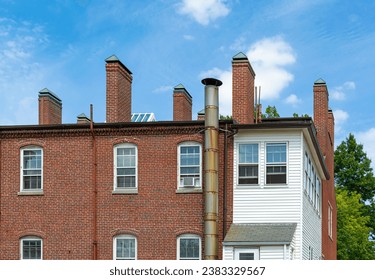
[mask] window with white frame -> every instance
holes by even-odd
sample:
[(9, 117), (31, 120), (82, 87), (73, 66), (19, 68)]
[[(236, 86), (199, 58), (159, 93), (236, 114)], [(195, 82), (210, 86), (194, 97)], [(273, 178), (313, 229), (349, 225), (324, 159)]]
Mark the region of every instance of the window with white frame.
[(201, 165), (202, 163), (202, 149), (200, 144), (192, 142), (187, 142), (179, 145), (178, 150), (178, 158), (179, 188), (201, 188), (202, 184), (201, 185), (202, 171)]
[(114, 237), (113, 246), (113, 258), (116, 260), (136, 260), (137, 258), (137, 240), (135, 236), (131, 235), (119, 235)]
[(266, 184), (287, 184), (287, 143), (267, 143), (266, 146)]
[(255, 185), (259, 184), (259, 145), (256, 143), (249, 143), (247, 144), (239, 144), (238, 149), (239, 153), (238, 160), (238, 185)]
[(43, 189), (43, 151), (41, 147), (33, 146), (28, 146), (21, 149), (21, 191), (39, 191)]
[(318, 214), (320, 213), (320, 209), (321, 189), (321, 181), (317, 172), (315, 169), (313, 164), (306, 151), (305, 153), (305, 162), (304, 167), (305, 165), (304, 178), (305, 183), (304, 187), (306, 194), (309, 199), (309, 200), (316, 210), (317, 210)]
[(201, 239), (198, 235), (190, 234), (186, 234), (179, 236), (177, 240), (177, 259), (182, 260), (200, 260), (201, 258)]
[(236, 248), (234, 254), (234, 259), (237, 260), (259, 260), (259, 249), (257, 248)]
[(328, 234), (331, 239), (332, 239), (333, 233), (333, 210), (331, 204), (328, 204)]
[(115, 146), (114, 151), (114, 156), (115, 156), (114, 160), (115, 164), (114, 169), (114, 190), (126, 190), (137, 189), (137, 149), (136, 145), (125, 143), (127, 144), (122, 144)]
[(41, 260), (43, 257), (43, 242), (41, 238), (34, 236), (27, 236), (20, 239), (20, 255), (22, 260), (30, 260), (34, 259), (37, 260)]

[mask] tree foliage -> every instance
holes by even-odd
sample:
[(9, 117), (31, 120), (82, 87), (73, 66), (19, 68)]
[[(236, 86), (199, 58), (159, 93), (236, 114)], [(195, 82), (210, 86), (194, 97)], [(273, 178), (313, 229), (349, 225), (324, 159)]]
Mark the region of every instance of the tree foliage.
[(367, 156), (363, 149), (363, 145), (357, 143), (353, 134), (350, 134), (337, 148), (335, 152), (335, 182), (337, 187), (347, 190), (349, 193), (356, 192), (360, 194), (363, 201), (372, 201), (375, 195), (375, 180), (372, 168), (371, 167), (371, 161)]
[(336, 193), (337, 209), (337, 258), (341, 260), (366, 260), (375, 259), (374, 242), (368, 240), (369, 233), (371, 229), (368, 225), (370, 217), (363, 214), (366, 212), (365, 206), (361, 202), (361, 196), (355, 192), (348, 193), (350, 192), (347, 190), (341, 189), (337, 189)]
[(262, 114), (262, 118), (279, 118), (280, 116), (275, 106), (271, 106), (269, 105), (266, 109), (264, 114)]

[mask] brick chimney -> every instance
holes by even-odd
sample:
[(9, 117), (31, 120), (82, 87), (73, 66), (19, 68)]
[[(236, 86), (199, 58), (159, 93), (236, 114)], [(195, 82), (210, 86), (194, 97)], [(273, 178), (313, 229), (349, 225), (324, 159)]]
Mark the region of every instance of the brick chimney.
[(60, 98), (59, 98), (52, 92), (46, 88), (45, 88), (40, 91), (39, 92), (39, 124), (42, 125), (57, 124), (61, 124), (62, 122), (62, 102)]
[[(314, 123), (317, 130), (317, 138), (323, 155), (325, 159), (325, 163), (330, 175), (330, 179), (322, 181), (322, 201), (321, 205), (322, 209), (321, 211), (322, 215), (322, 254), (325, 259), (336, 259), (337, 255), (336, 253), (337, 249), (337, 234), (336, 230), (337, 218), (337, 212), (335, 195), (334, 170), (334, 119), (333, 112), (328, 108), (329, 94), (325, 80), (319, 79), (314, 84), (313, 88), (314, 96)], [(329, 229), (328, 225), (331, 221), (332, 225), (332, 236), (329, 235)], [(329, 208), (332, 213), (332, 217), (328, 216)]]
[(106, 123), (125, 122), (131, 122), (131, 96), (132, 74), (128, 68), (114, 55), (106, 59)]
[(249, 61), (246, 55), (241, 52), (232, 58), (232, 116), (234, 120), (241, 124), (250, 124), (254, 123), (254, 85), (255, 73), (251, 66)]
[(192, 97), (185, 88), (182, 84), (180, 84), (175, 87), (174, 86), (173, 99), (173, 120), (176, 121), (191, 121), (192, 119)]
[(317, 135), (318, 139), (323, 155), (326, 155), (327, 148), (328, 128), (328, 103), (329, 97), (326, 83), (323, 79), (319, 79), (314, 82), (313, 90), (314, 94), (314, 123), (316, 127), (317, 131)]

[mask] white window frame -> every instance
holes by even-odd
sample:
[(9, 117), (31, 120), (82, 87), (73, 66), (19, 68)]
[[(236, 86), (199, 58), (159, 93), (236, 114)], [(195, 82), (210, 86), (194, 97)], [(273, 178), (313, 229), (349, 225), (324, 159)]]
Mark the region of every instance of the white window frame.
[(328, 235), (332, 240), (333, 236), (333, 209), (330, 203), (328, 201)]
[[(43, 239), (39, 237), (35, 236), (25, 236), (20, 239), (20, 259), (23, 260), (42, 260), (43, 258)], [(25, 241), (38, 242), (40, 242), (40, 258), (24, 258), (24, 243)]]
[[(288, 142), (282, 141), (278, 142), (266, 142), (265, 145), (265, 168), (264, 172), (265, 180), (265, 184), (268, 186), (274, 186), (283, 185), (283, 186), (288, 184), (288, 162), (289, 158), (288, 153)], [(278, 145), (276, 144), (285, 145), (285, 162), (268, 162), (267, 156), (268, 154), (268, 145)], [(268, 176), (267, 169), (269, 167), (277, 167), (279, 166), (285, 166), (285, 183), (269, 183), (267, 179), (267, 174)]]
[[(177, 260), (201, 260), (202, 250), (202, 245), (201, 238), (199, 235), (193, 234), (184, 234), (177, 237)], [(197, 239), (198, 241), (199, 249), (199, 253), (198, 258), (181, 258), (180, 253), (180, 243), (181, 239)]]
[[(260, 184), (260, 165), (259, 161), (260, 157), (260, 143), (256, 142), (242, 142), (237, 144), (237, 186), (259, 186)], [(257, 183), (251, 184), (244, 184), (240, 183), (241, 176), (240, 175), (240, 167), (243, 166), (257, 166), (258, 171), (257, 176)], [(242, 145), (257, 145), (257, 162), (241, 162), (240, 147)]]
[[(196, 142), (183, 142), (178, 145), (178, 160), (177, 158), (178, 164), (178, 178), (177, 182), (178, 186), (178, 189), (201, 189), (202, 187), (202, 179), (203, 181), (202, 172), (202, 146), (200, 143)], [(182, 183), (183, 180), (181, 174), (181, 148), (184, 147), (193, 147), (191, 146), (198, 147), (199, 149), (199, 176), (198, 180), (194, 179), (193, 178), (194, 184), (193, 186), (184, 186)]]
[[(138, 189), (138, 149), (137, 145), (129, 143), (123, 143), (114, 146), (114, 166), (113, 170), (114, 174), (113, 182), (114, 186), (114, 192), (121, 193), (137, 193)], [(131, 175), (135, 177), (135, 186), (133, 187), (118, 187), (118, 182), (117, 180), (120, 175), (116, 174), (118, 173), (117, 167), (118, 169), (118, 160), (117, 162), (118, 149), (123, 149), (121, 148), (130, 149), (134, 149), (135, 153), (134, 155), (135, 159), (135, 166), (123, 167), (121, 168), (134, 168), (135, 170), (135, 175)]]
[[(33, 146), (26, 146), (21, 148), (20, 151), (20, 192), (34, 193), (37, 192), (43, 192), (43, 148), (39, 146), (35, 146), (31, 145)], [(28, 170), (31, 171), (35, 171), (40, 170), (40, 175), (36, 175), (41, 177), (40, 178), (40, 188), (30, 189), (26, 189), (24, 188), (25, 180), (24, 176), (25, 178), (24, 172)], [(27, 151), (40, 151), (40, 161), (41, 167), (39, 168), (25, 168), (24, 164), (25, 152)]]
[[(116, 260), (137, 260), (138, 243), (137, 240), (136, 236), (128, 234), (120, 234), (122, 235), (118, 235), (113, 238), (113, 259)], [(117, 254), (117, 240), (119, 239), (123, 239), (134, 240), (135, 247), (135, 251), (134, 258), (130, 257), (129, 258), (123, 257), (118, 257)]]
[(260, 256), (259, 252), (259, 248), (235, 248), (234, 255), (234, 260), (240, 260), (239, 258), (241, 253), (253, 253), (254, 255), (254, 260), (259, 260)]

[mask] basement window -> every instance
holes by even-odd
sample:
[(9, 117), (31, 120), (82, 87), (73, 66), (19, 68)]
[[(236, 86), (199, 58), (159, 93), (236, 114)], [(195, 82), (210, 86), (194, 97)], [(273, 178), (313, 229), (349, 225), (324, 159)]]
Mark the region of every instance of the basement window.
[(190, 234), (186, 234), (179, 236), (177, 240), (177, 259), (180, 260), (200, 260), (201, 258), (201, 239), (198, 235)]
[(114, 251), (113, 255), (115, 260), (136, 260), (137, 258), (137, 240), (135, 236), (131, 235), (119, 235), (114, 238), (114, 242), (113, 247), (114, 247)]
[(267, 143), (266, 146), (266, 184), (287, 184), (287, 143)]
[(41, 147), (33, 146), (28, 146), (21, 149), (21, 184), (20, 191), (23, 192), (35, 193), (36, 192), (41, 192), (43, 188), (43, 151)]
[(30, 236), (26, 236), (20, 240), (20, 256), (22, 260), (41, 260), (42, 258), (42, 239), (38, 237)]

